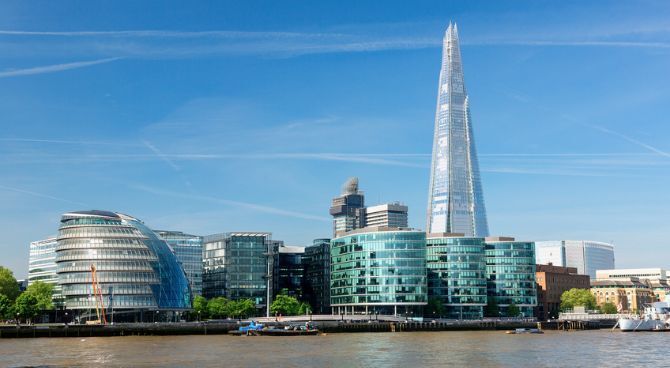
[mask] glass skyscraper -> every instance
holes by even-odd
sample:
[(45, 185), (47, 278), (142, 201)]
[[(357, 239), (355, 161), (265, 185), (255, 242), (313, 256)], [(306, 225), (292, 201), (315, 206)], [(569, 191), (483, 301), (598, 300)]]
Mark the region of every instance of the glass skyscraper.
[(312, 246), (306, 247), (304, 256), (305, 274), (305, 288), (304, 293), (307, 300), (315, 313), (320, 314), (325, 314), (330, 312), (330, 274), (331, 270), (330, 247), (330, 239), (315, 239)]
[(189, 281), (193, 295), (202, 295), (203, 250), (202, 243), (202, 237), (196, 235), (186, 234), (182, 232), (176, 231), (155, 230), (156, 233), (170, 245), (176, 256), (183, 268)]
[(488, 227), (470, 114), (469, 101), (464, 82), (457, 28), (455, 24), (450, 24), (444, 37), (435, 122), (429, 195), (427, 217), (427, 233), (461, 233), (467, 236), (483, 237), (488, 236)]
[(68, 309), (89, 309), (97, 307), (92, 285), (92, 265), (96, 268), (98, 281), (106, 309), (112, 305), (116, 314), (121, 309), (131, 309), (135, 310), (158, 309), (174, 311), (191, 308), (191, 295), (188, 281), (182, 268), (167, 243), (159, 237), (139, 220), (123, 214), (105, 211), (81, 211), (68, 213), (62, 216), (57, 240), (56, 259), (58, 282), (61, 286), (65, 304)]

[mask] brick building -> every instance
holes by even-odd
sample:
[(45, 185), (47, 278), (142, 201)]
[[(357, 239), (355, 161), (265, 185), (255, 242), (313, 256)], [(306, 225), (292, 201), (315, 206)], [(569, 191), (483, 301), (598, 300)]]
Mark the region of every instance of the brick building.
[(573, 288), (586, 289), (590, 289), (590, 277), (587, 275), (579, 275), (576, 267), (563, 267), (550, 265), (542, 265), (538, 264), (536, 267), (536, 280), (538, 300), (538, 306), (536, 315), (539, 320), (544, 320), (557, 317), (560, 309), (561, 299), (562, 293)]

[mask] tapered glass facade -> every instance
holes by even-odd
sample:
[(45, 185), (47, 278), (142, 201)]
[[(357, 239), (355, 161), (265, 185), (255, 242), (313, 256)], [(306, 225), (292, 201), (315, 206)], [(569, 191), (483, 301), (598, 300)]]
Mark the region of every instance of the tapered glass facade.
[(471, 120), (469, 101), (464, 82), (457, 27), (450, 24), (444, 37), (442, 59), (438, 88), (438, 94), (435, 121), (431, 171), (427, 217), (427, 232), (432, 233), (461, 233), (467, 236), (483, 237), (488, 235), (488, 228), (485, 207)]
[(334, 313), (360, 313), (373, 312), (393, 314), (419, 313), (427, 301), (426, 252), (426, 238), (424, 232), (411, 230), (371, 231), (367, 229), (360, 229), (348, 233), (331, 241), (331, 307)]
[(533, 309), (537, 306), (535, 247), (534, 242), (504, 241), (490, 241), (486, 240), (486, 266), (488, 297), (494, 299), (499, 308), (501, 315), (508, 315), (507, 310), (510, 304), (515, 304), (525, 318), (534, 316)]
[(96, 267), (98, 283), (103, 295), (105, 307), (119, 309), (155, 309), (178, 310), (191, 308), (191, 294), (188, 281), (183, 270), (168, 244), (140, 221), (130, 216), (106, 211), (82, 211), (63, 214), (61, 221), (57, 242), (56, 255), (56, 263), (59, 285), (61, 285), (65, 303), (68, 309), (90, 309), (96, 307), (92, 285), (92, 266)]
[(484, 239), (447, 236), (440, 236), (429, 234), (427, 241), (428, 297), (439, 300), (444, 307), (444, 315), (436, 317), (443, 317), (455, 319), (477, 319), (483, 317), (483, 309), (487, 302), (486, 262)]

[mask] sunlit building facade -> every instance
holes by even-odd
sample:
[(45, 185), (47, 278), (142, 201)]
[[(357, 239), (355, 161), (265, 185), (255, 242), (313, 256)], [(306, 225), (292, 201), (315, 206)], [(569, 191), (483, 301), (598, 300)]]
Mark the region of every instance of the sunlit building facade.
[(493, 237), (485, 239), (487, 290), (488, 297), (497, 305), (501, 315), (508, 316), (508, 307), (512, 304), (517, 306), (522, 316), (527, 317), (533, 317), (534, 309), (537, 305), (535, 246), (533, 242), (516, 241), (512, 238)]
[(365, 228), (349, 232), (331, 241), (331, 310), (337, 314), (347, 314), (366, 313), (419, 315), (427, 302), (426, 249), (426, 233), (421, 231), (393, 228)]
[(187, 276), (193, 295), (202, 295), (203, 250), (202, 243), (202, 236), (187, 234), (177, 231), (156, 230), (156, 233), (170, 245)]
[(191, 308), (191, 294), (188, 280), (180, 264), (167, 243), (139, 220), (130, 216), (114, 212), (93, 210), (67, 213), (62, 216), (57, 240), (56, 259), (58, 282), (61, 286), (65, 304), (68, 309), (83, 310), (95, 309), (98, 304), (93, 293), (92, 274), (92, 265), (96, 268), (98, 284), (102, 294), (102, 300), (105, 308), (112, 308), (117, 312), (124, 309), (145, 310), (149, 309), (176, 311), (185, 310)]
[(487, 302), (486, 260), (484, 238), (464, 237), (460, 234), (428, 234), (427, 239), (428, 298), (437, 299), (444, 307), (444, 314), (436, 317), (443, 317), (455, 319), (477, 319), (483, 317), (483, 309)]
[(444, 37), (443, 44), (442, 62), (439, 80), (437, 106), (436, 110), (427, 218), (427, 233), (460, 233), (470, 237), (484, 237), (488, 235), (488, 226), (471, 119), (469, 101), (464, 82), (457, 26), (450, 24)]
[(53, 285), (53, 301), (56, 306), (60, 306), (62, 302), (61, 287), (58, 283), (58, 279), (56, 263), (56, 253), (57, 241), (56, 237), (51, 237), (46, 239), (33, 242), (30, 243), (29, 256), (28, 285), (38, 281)]
[(272, 250), (275, 245), (280, 243), (271, 239), (271, 234), (263, 232), (233, 232), (204, 236), (203, 241), (204, 252), (203, 257), (204, 270), (203, 275), (203, 296), (208, 299), (221, 296), (234, 300), (245, 299), (251, 299), (259, 309), (264, 308), (268, 299), (272, 297)]
[(540, 241), (536, 242), (537, 252), (537, 264), (550, 264), (563, 267), (573, 267), (577, 268), (579, 274), (584, 274), (589, 275), (591, 279), (596, 279), (596, 270), (607, 270), (615, 268), (614, 246), (608, 243), (595, 241), (577, 240), (562, 240), (558, 241)]

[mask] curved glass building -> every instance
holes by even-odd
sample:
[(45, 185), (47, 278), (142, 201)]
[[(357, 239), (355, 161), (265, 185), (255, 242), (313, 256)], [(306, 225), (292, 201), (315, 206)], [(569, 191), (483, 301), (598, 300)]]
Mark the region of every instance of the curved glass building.
[(446, 234), (428, 234), (427, 245), (428, 291), (428, 297), (438, 299), (444, 306), (445, 315), (436, 317), (445, 317), (455, 319), (478, 319), (483, 317), (483, 309), (487, 302), (486, 259), (484, 238), (464, 237)]
[(67, 213), (62, 216), (57, 240), (56, 259), (58, 282), (62, 287), (65, 304), (68, 309), (94, 309), (97, 303), (92, 295), (92, 265), (96, 266), (98, 283), (102, 291), (105, 308), (143, 310), (147, 309), (160, 310), (183, 310), (191, 307), (191, 294), (188, 281), (183, 270), (169, 245), (139, 220), (126, 215), (104, 211), (83, 211)]
[(426, 249), (426, 232), (394, 228), (364, 228), (347, 233), (331, 241), (331, 307), (334, 313), (341, 314), (371, 313), (390, 314), (420, 314), (422, 307), (427, 304)]

